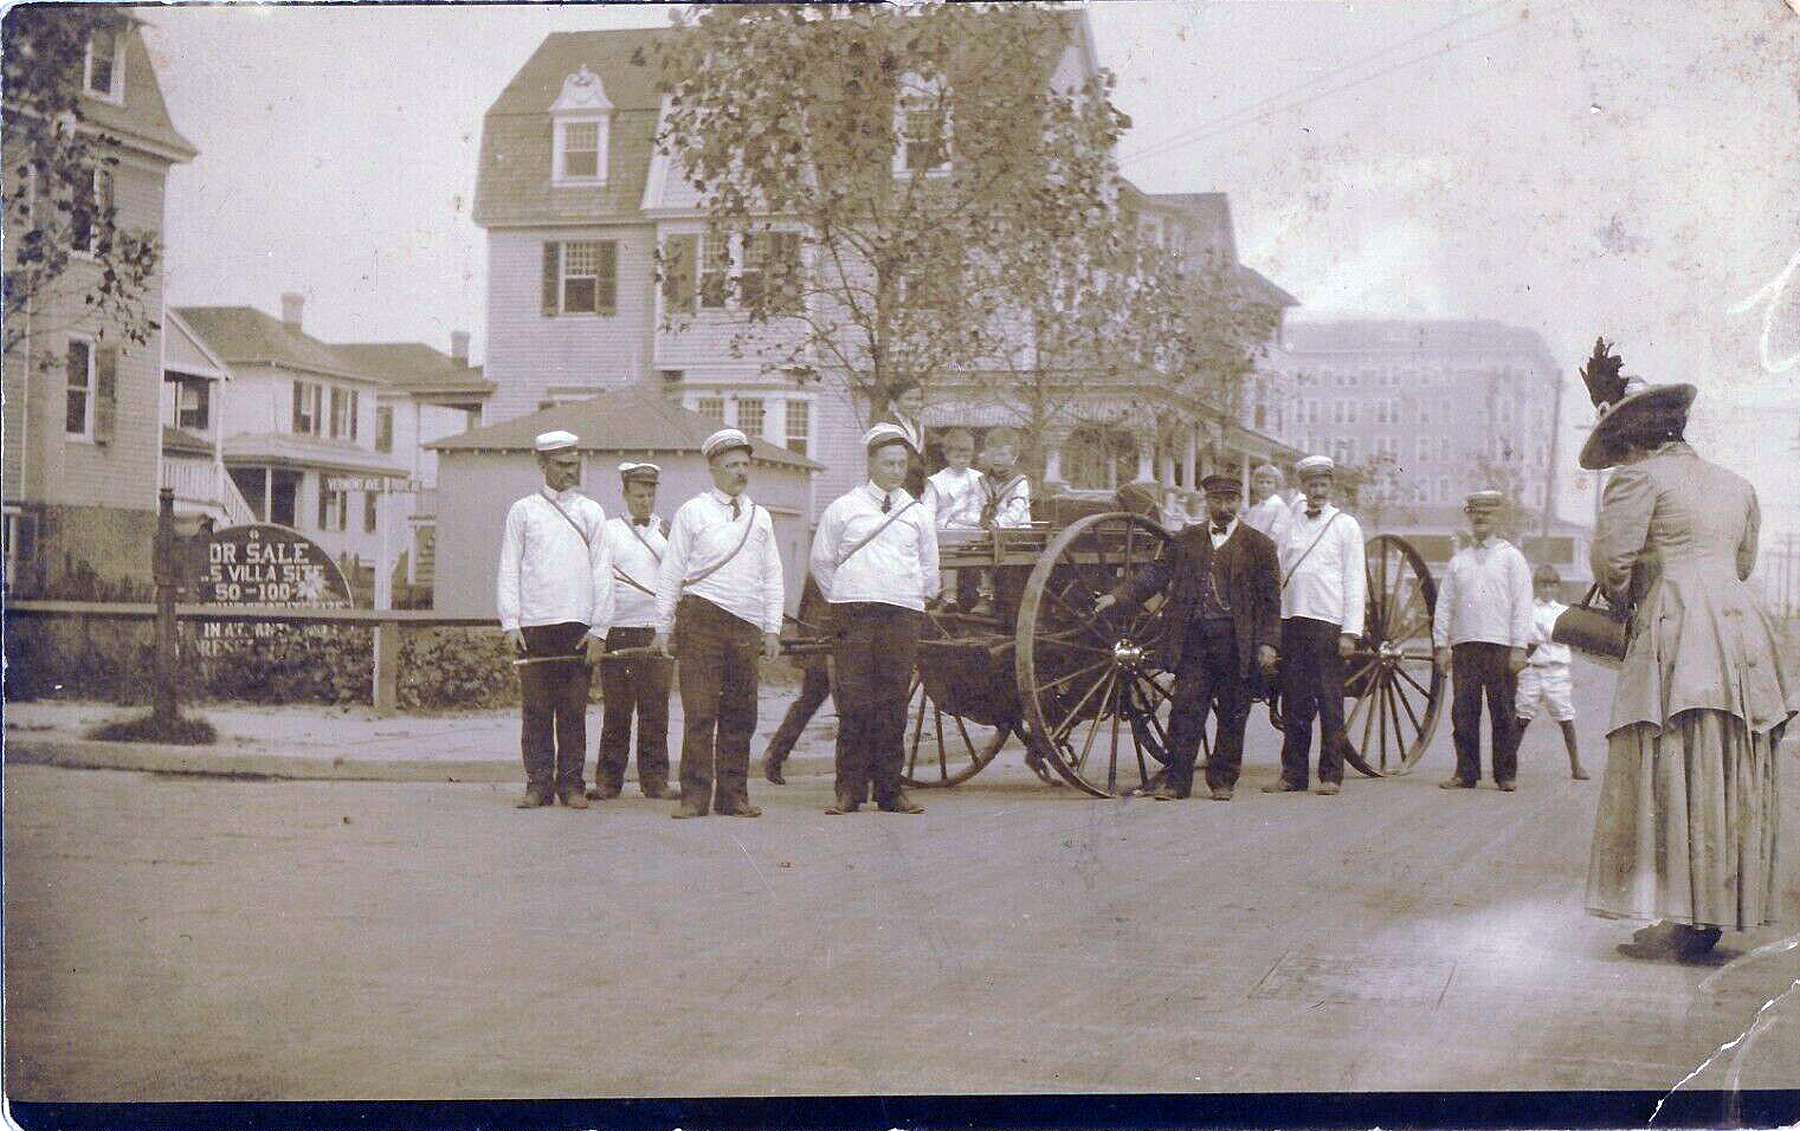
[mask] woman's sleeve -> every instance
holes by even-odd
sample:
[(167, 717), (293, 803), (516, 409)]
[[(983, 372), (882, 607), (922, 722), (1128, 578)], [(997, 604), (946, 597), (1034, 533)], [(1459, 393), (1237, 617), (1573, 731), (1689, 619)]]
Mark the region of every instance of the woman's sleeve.
[(1749, 488), (1745, 528), (1736, 552), (1736, 567), (1740, 580), (1747, 579), (1755, 567), (1758, 547), (1760, 524), (1760, 507), (1753, 487)]
[(1654, 511), (1656, 496), (1655, 487), (1648, 472), (1641, 467), (1629, 465), (1616, 469), (1604, 489), (1600, 513), (1590, 555), (1593, 579), (1616, 605), (1627, 598), (1632, 569), (1646, 545), (1650, 520)]

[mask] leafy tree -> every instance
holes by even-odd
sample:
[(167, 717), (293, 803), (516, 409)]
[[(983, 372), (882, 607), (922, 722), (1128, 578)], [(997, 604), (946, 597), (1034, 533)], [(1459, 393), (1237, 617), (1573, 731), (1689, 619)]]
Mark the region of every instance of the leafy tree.
[(2, 188), (8, 252), (4, 264), (4, 353), (10, 360), (31, 336), (44, 339), (73, 329), (144, 345), (159, 326), (144, 299), (161, 257), (158, 234), (121, 227), (110, 192), (119, 143), (89, 119), (82, 94), (87, 44), (95, 33), (125, 34), (130, 22), (115, 8), (97, 5), (21, 4), (6, 13), (0, 80), (6, 119)]
[[(1128, 121), (1109, 102), (1110, 75), (1061, 91), (1049, 82), (1068, 37), (1066, 17), (1036, 5), (929, 5), (905, 8), (895, 5), (715, 5), (699, 8), (656, 52), (671, 99), (661, 141), (700, 196), (713, 240), (750, 238), (774, 249), (777, 230), (805, 260), (801, 271), (792, 256), (765, 257), (763, 268), (712, 284), (730, 289), (750, 328), (737, 339), (776, 364), (838, 373), (875, 415), (900, 391), (974, 366), (994, 354), (993, 336), (1012, 297), (1005, 257), (1015, 244), (1063, 247), (1109, 216), (1113, 178), (1110, 153)], [(692, 273), (664, 252), (665, 286)], [(740, 248), (740, 269), (757, 259)]]

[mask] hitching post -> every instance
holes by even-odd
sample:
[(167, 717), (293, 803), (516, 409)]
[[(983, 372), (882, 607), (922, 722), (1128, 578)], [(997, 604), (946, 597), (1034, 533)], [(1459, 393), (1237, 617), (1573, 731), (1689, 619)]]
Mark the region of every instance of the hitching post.
[(177, 645), (175, 607), (177, 582), (172, 488), (164, 487), (159, 490), (159, 507), (153, 553), (153, 576), (156, 608), (153, 683), (153, 717), (162, 726), (173, 725), (177, 715), (176, 675), (177, 663)]

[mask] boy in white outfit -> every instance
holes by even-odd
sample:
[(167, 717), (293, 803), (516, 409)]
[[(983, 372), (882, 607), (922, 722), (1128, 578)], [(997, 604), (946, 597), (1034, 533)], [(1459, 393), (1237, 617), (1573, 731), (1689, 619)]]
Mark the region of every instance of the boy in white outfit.
[(1551, 636), (1556, 620), (1568, 607), (1555, 599), (1560, 576), (1553, 566), (1546, 564), (1538, 567), (1533, 576), (1534, 600), (1532, 638), (1527, 650), (1527, 665), (1518, 677), (1515, 708), (1516, 717), (1515, 744), (1521, 744), (1526, 728), (1540, 710), (1546, 710), (1560, 726), (1569, 758), (1572, 779), (1587, 780), (1589, 776), (1580, 764), (1572, 703), (1571, 654), (1569, 646), (1552, 642)]
[(973, 530), (979, 528), (982, 509), (986, 497), (983, 488), (984, 474), (972, 466), (975, 450), (974, 438), (966, 428), (954, 428), (945, 435), (943, 445), (947, 466), (929, 477), (924, 488), (923, 502), (934, 513), (937, 529)]

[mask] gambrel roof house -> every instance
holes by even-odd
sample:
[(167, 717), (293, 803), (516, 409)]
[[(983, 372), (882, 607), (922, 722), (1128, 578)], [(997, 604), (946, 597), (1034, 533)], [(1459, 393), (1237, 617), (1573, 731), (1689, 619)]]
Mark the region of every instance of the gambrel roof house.
[[(19, 295), (9, 296), (8, 325), (24, 325), (27, 334), (4, 359), (4, 442), (0, 494), (4, 496), (5, 578), (12, 594), (90, 597), (148, 591), (162, 442), (163, 331), (160, 326), (164, 281), (160, 263), (147, 279), (140, 300), (154, 327), (143, 344), (125, 342), (118, 321), (94, 314), (85, 300), (95, 264), (78, 248), (58, 282), (25, 303)], [(166, 181), (172, 166), (192, 161), (198, 151), (174, 126), (136, 19), (119, 11), (113, 28), (94, 33), (72, 79), (79, 91), (83, 130), (111, 140), (103, 149), (117, 163), (93, 169), (93, 200), (114, 206), (118, 228), (161, 235)], [(4, 167), (10, 175), (20, 157), (15, 130), (4, 139)], [(20, 233), (6, 232), (9, 246)], [(58, 234), (73, 237), (72, 224)]]
[[(510, 80), (484, 116), (473, 217), (487, 232), (490, 264), (486, 372), (495, 387), (487, 419), (501, 421), (606, 391), (649, 381), (707, 420), (731, 425), (825, 465), (814, 486), (819, 507), (863, 476), (859, 439), (867, 413), (838, 381), (777, 367), (778, 350), (759, 358), (754, 341), (738, 356), (732, 346), (746, 326), (728, 298), (706, 299), (705, 273), (743, 271), (743, 252), (735, 239), (726, 247), (712, 247), (697, 192), (654, 147), (663, 106), (654, 47), (680, 31), (657, 29), (551, 34)], [(1060, 57), (1045, 59), (1045, 82), (1074, 85), (1099, 71), (1086, 13), (1066, 8), (1057, 13), (1070, 33)], [(685, 317), (678, 327), (665, 327), (665, 297), (657, 275), (658, 248), (667, 262), (686, 263), (687, 285), (675, 287)], [(962, 419), (963, 407), (927, 406), (926, 425)], [(1149, 204), (1152, 210), (1191, 211), (1186, 201)], [(776, 323), (758, 341), (779, 341)]]

